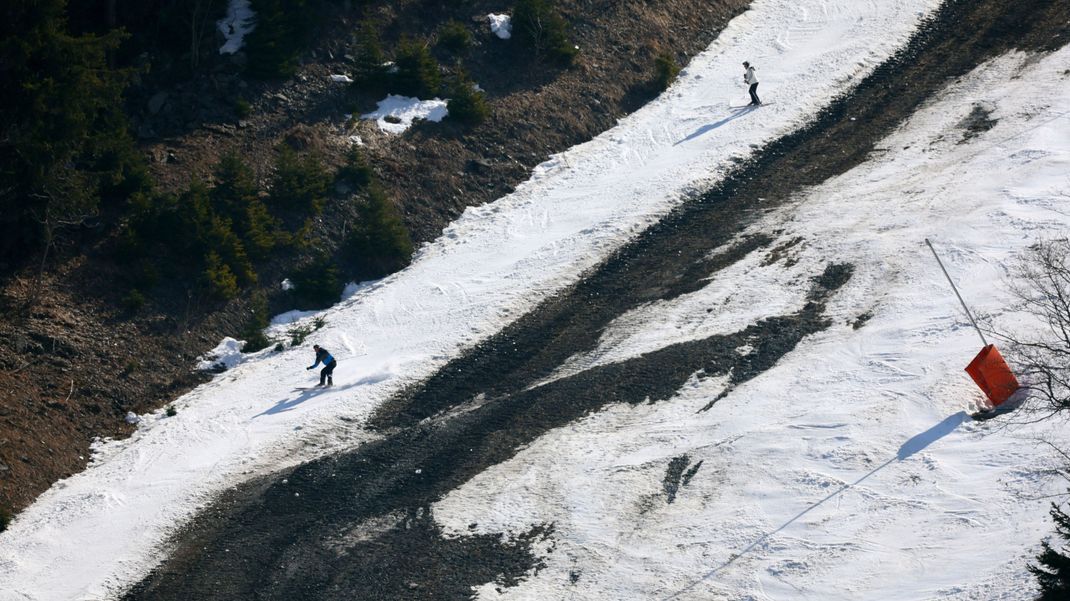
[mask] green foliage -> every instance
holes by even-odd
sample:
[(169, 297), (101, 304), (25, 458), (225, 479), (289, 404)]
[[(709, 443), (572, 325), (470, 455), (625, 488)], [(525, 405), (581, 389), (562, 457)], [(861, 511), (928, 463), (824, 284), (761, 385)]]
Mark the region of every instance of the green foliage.
[(551, 60), (560, 64), (567, 65), (573, 62), (578, 51), (569, 38), (569, 28), (567, 23), (550, 0), (518, 0), (512, 12), (513, 36), (523, 45), (533, 51), (537, 58), (547, 57)]
[(167, 406), (166, 411), (165, 413), (167, 417), (173, 417), (177, 415), (177, 411), (176, 407), (172, 404)]
[(456, 55), (461, 55), (467, 52), (473, 46), (473, 36), (464, 24), (456, 20), (451, 19), (440, 28), (438, 36), (438, 45)]
[(463, 70), (459, 70), (452, 83), (449, 102), (447, 106), (450, 118), (466, 125), (476, 125), (483, 122), (488, 116), (490, 111), (485, 99), (485, 93), (476, 89), (474, 84)]
[(1055, 523), (1057, 535), (1064, 541), (1060, 549), (1053, 548), (1047, 541), (1042, 542), (1042, 550), (1037, 559), (1039, 565), (1030, 565), (1026, 568), (1036, 577), (1041, 589), (1040, 601), (1055, 601), (1070, 598), (1070, 557), (1066, 552), (1066, 541), (1070, 541), (1070, 515), (1058, 505), (1053, 503), (1050, 514)]
[(268, 347), (272, 343), (263, 332), (269, 325), (267, 300), (261, 292), (253, 296), (250, 303), (250, 315), (239, 335), (245, 344), (242, 348), (242, 353), (252, 353)]
[(291, 278), (294, 286), (291, 292), (299, 308), (306, 310), (328, 307), (339, 300), (343, 287), (338, 268), (327, 254), (318, 254), (312, 262), (299, 269)]
[(252, 114), (252, 106), (246, 99), (238, 97), (234, 103), (234, 109), (239, 118), (245, 119)]
[(58, 228), (70, 223), (77, 223), (97, 212), (102, 190), (121, 195), (147, 179), (142, 160), (133, 148), (122, 111), (122, 92), (129, 78), (129, 71), (108, 68), (107, 55), (118, 47), (123, 35), (117, 31), (103, 36), (69, 34), (64, 0), (8, 0), (4, 5), (4, 18), (0, 24), (0, 141), (0, 260), (24, 260), (31, 251), (51, 243)]
[(326, 324), (325, 318), (321, 316), (316, 316), (313, 321), (313, 326), (315, 330), (319, 330), (323, 328)]
[(322, 210), (330, 182), (330, 176), (319, 160), (314, 155), (308, 155), (302, 158), (288, 146), (282, 145), (279, 149), (275, 173), (272, 183), (269, 200), (273, 207), (303, 214), (319, 214)]
[(291, 342), (291, 346), (298, 346), (302, 344), (309, 334), (313, 331), (311, 327), (302, 325), (295, 325), (288, 329), (287, 333), (290, 337)]
[(205, 259), (206, 266), (203, 275), (206, 284), (211, 295), (218, 300), (226, 301), (235, 298), (238, 292), (238, 286), (237, 279), (228, 265), (224, 263), (218, 254), (213, 251), (208, 253)]
[(285, 78), (293, 75), (298, 64), (298, 56), (311, 37), (319, 4), (316, 0), (252, 0), (251, 6), (256, 14), (256, 27), (245, 39), (245, 49), (248, 56), (247, 71), (251, 76), (263, 79)]
[(441, 79), (438, 64), (432, 56), (426, 44), (422, 42), (406, 38), (401, 40), (397, 49), (395, 61), (397, 69), (391, 84), (392, 91), (404, 95), (427, 99), (438, 95), (441, 83)]
[(224, 156), (216, 169), (216, 184), (211, 192), (212, 206), (217, 213), (231, 220), (235, 231), (241, 238), (246, 249), (253, 259), (263, 259), (275, 248), (288, 243), (289, 237), (283, 229), (279, 220), (272, 215), (258, 196), (259, 192), (253, 173), (236, 154), (229, 154)]
[(4, 532), (6, 530), (12, 519), (11, 510), (4, 506), (0, 506), (0, 532)]
[(378, 186), (372, 185), (368, 191), (368, 198), (358, 209), (358, 222), (347, 238), (344, 244), (345, 250), (356, 267), (355, 269), (357, 277), (374, 278), (381, 277), (407, 266), (410, 262), (414, 250), (410, 235), (403, 223), (397, 210)]
[(389, 79), (389, 75), (384, 65), (387, 61), (379, 35), (378, 28), (374, 22), (366, 20), (362, 22), (356, 35), (356, 62), (354, 66), (353, 86), (359, 90), (374, 94), (380, 93), (385, 90)]
[(372, 170), (364, 154), (358, 147), (354, 146), (348, 152), (346, 158), (346, 163), (336, 172), (335, 177), (337, 181), (343, 182), (354, 189), (362, 189), (366, 187), (371, 183), (373, 176)]
[(671, 54), (667, 53), (660, 53), (655, 60), (655, 77), (654, 81), (658, 90), (666, 90), (676, 78), (681, 69)]

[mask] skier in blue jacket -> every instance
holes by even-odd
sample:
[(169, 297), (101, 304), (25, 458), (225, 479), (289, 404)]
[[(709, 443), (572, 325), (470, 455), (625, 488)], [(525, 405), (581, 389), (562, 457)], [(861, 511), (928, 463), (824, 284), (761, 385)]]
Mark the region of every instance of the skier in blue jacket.
[(337, 361), (333, 357), (326, 349), (322, 348), (318, 345), (313, 345), (316, 355), (316, 361), (313, 365), (306, 368), (306, 370), (312, 370), (322, 362), (324, 366), (320, 373), (320, 379), (319, 386), (325, 386), (325, 380), (327, 386), (333, 386), (333, 379), (332, 375), (334, 370), (337, 365)]

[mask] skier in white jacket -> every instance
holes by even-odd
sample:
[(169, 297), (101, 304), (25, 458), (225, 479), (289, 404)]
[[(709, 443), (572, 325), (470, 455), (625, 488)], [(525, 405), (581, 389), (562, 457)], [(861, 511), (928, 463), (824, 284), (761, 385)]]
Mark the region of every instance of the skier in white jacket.
[(751, 66), (749, 62), (745, 61), (741, 64), (745, 67), (744, 82), (749, 85), (749, 92), (751, 99), (750, 106), (757, 106), (762, 104), (756, 93), (756, 90), (758, 86), (758, 80), (756, 76), (754, 67)]

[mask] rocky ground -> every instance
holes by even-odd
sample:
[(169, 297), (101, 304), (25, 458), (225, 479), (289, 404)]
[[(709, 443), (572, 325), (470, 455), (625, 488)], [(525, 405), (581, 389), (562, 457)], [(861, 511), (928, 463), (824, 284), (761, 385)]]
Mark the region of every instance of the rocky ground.
[[(354, 134), (363, 138), (371, 164), (418, 241), (430, 240), (466, 207), (496, 199), (527, 178), (532, 168), (550, 155), (590, 138), (651, 98), (654, 56), (670, 52), (681, 64), (710, 43), (724, 24), (747, 6), (746, 0), (671, 0), (660, 2), (621, 3), (608, 0), (563, 0), (558, 2), (581, 49), (575, 65), (565, 70), (532, 60), (488, 31), (485, 14), (502, 11), (500, 4), (481, 1), (466, 4), (477, 43), (465, 66), (487, 93), (493, 111), (486, 123), (468, 131), (446, 124), (423, 123), (401, 136), (386, 135), (367, 122), (348, 122), (344, 115), (374, 108), (371, 98), (329, 81), (329, 74), (347, 71), (356, 13), (341, 8), (327, 20), (295, 76), (285, 82), (253, 82), (239, 75), (243, 56), (219, 58), (194, 80), (178, 82), (148, 76), (130, 92), (132, 123), (161, 189), (180, 190), (194, 180), (207, 180), (220, 155), (238, 150), (264, 180), (269, 174), (273, 150), (280, 142), (317, 152), (329, 163), (338, 165)], [(108, 239), (98, 240), (90, 223), (86, 237), (73, 236), (59, 246), (50, 267), (38, 281), (33, 268), (3, 283), (0, 296), (0, 466), (0, 509), (24, 507), (56, 480), (85, 467), (93, 438), (124, 436), (133, 429), (122, 420), (127, 411), (144, 412), (164, 405), (203, 378), (191, 371), (196, 357), (242, 327), (249, 309), (239, 300), (221, 308), (206, 308), (192, 298), (168, 296), (135, 317), (120, 309), (119, 268), (108, 259)], [(382, 6), (377, 17), (395, 25), (383, 36), (387, 42), (403, 32), (430, 35), (447, 9), (412, 0)], [(319, 229), (325, 245), (346, 213), (343, 206), (328, 207)], [(241, 117), (235, 109), (238, 97), (249, 101), (252, 112)]]

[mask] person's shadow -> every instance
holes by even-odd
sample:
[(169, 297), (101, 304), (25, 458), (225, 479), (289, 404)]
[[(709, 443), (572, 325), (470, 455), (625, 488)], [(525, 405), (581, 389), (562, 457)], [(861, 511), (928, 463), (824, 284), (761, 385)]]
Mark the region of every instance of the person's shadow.
[(267, 415), (273, 415), (289, 411), (308, 400), (327, 392), (338, 392), (350, 389), (358, 386), (362, 386), (383, 381), (387, 377), (373, 376), (369, 376), (355, 382), (339, 386), (321, 387), (310, 387), (306, 389), (299, 389), (294, 392), (301, 392), (296, 397), (279, 401), (277, 404), (254, 416), (253, 419)]
[(687, 142), (703, 135), (709, 131), (716, 129), (755, 110), (756, 106), (747, 105), (733, 110), (732, 114), (714, 123), (708, 124), (701, 127), (694, 132), (683, 139), (675, 143), (674, 146)]
[(824, 498), (811, 505), (774, 530), (765, 533), (740, 552), (733, 555), (725, 562), (682, 589), (664, 598), (667, 601), (678, 597), (732, 564), (771, 537), (829, 500), (854, 487), (895, 461), (904, 461), (952, 432), (962, 423), (970, 418), (966, 412), (960, 410), (927, 430), (912, 437), (902, 444), (895, 456), (894, 456), (853, 482), (845, 484)]

